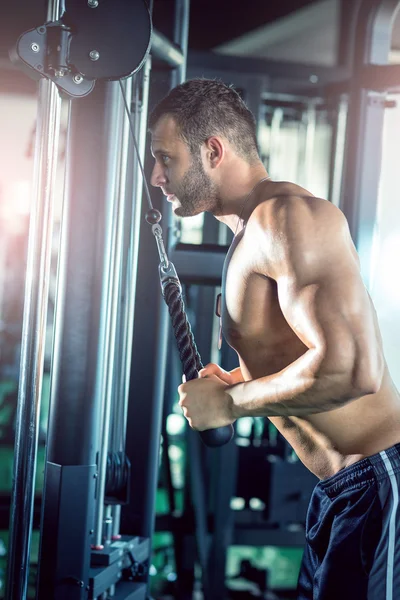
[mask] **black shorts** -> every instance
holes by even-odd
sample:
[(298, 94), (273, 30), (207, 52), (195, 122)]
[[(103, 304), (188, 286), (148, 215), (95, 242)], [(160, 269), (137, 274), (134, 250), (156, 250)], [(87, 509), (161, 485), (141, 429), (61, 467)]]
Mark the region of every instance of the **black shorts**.
[(400, 600), (400, 517), (399, 500), (400, 478), (400, 443), (390, 448), (356, 463), (329, 478), (318, 483), (311, 497), (306, 524), (306, 545), (298, 582), (298, 599), (327, 600)]

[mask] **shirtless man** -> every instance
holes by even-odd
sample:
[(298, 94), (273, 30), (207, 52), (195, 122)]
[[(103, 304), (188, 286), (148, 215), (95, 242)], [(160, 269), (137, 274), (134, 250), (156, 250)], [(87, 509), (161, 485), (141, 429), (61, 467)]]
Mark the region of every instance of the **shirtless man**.
[(171, 91), (151, 114), (152, 151), (155, 161), (151, 184), (161, 187), (177, 216), (185, 217), (208, 211), (231, 228), (235, 235), (225, 261), (222, 292), (222, 321), (224, 336), (238, 354), (240, 367), (229, 373), (213, 363), (200, 372), (200, 378), (179, 386), (180, 404), (191, 427), (200, 431), (230, 424), (242, 416), (267, 416), (285, 437), (303, 463), (321, 480), (313, 493), (307, 517), (305, 550), (298, 588), (299, 599), (379, 600), (400, 598), (400, 540), (396, 540), (400, 522), (399, 496), (400, 468), (400, 400), (385, 363), (375, 310), (360, 275), (359, 262), (344, 215), (338, 208), (292, 183), (271, 181), (257, 152), (255, 119), (235, 91), (221, 82), (205, 80), (191, 80)]

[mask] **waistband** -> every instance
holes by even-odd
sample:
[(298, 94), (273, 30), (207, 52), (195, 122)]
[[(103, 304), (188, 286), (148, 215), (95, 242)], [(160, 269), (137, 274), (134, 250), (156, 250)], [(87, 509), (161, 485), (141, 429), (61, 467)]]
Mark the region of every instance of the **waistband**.
[(333, 476), (319, 482), (318, 486), (325, 491), (329, 497), (335, 497), (343, 491), (377, 481), (393, 474), (400, 473), (400, 442), (385, 450), (365, 458), (341, 470)]

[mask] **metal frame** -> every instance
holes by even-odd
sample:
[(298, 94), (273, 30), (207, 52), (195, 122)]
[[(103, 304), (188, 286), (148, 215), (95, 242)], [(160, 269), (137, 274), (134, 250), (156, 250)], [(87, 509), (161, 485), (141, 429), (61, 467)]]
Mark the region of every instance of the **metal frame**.
[(333, 98), (334, 114), (333, 133), (331, 147), (330, 176), (328, 198), (334, 205), (339, 207), (341, 201), (342, 189), (342, 180), (344, 160), (344, 151), (346, 140), (347, 114), (348, 112), (348, 97), (344, 94), (339, 94)]
[[(111, 309), (108, 291), (110, 275), (106, 260), (112, 260), (115, 246), (116, 165), (118, 156), (118, 83), (98, 84), (91, 95), (73, 103), (70, 120), (67, 153), (67, 194), (62, 222), (61, 252), (59, 269), (51, 382), (51, 392), (39, 575), (39, 597), (61, 597), (69, 580), (71, 598), (84, 598), (84, 590), (89, 582), (90, 548), (93, 532), (97, 474), (101, 469), (100, 459), (95, 455), (100, 449), (100, 422), (106, 428), (110, 417), (102, 418), (106, 393), (103, 382), (105, 377), (110, 377), (108, 355), (111, 349), (109, 340), (113, 333), (110, 313)], [(81, 500), (74, 511), (66, 499), (79, 493)], [(102, 504), (104, 492), (98, 486), (97, 502)], [(101, 139), (108, 140), (108, 148), (101, 148)], [(78, 490), (74, 492), (75, 479), (81, 478)], [(96, 131), (96, 135), (87, 135), (86, 131)], [(75, 581), (84, 582), (81, 589)], [(72, 557), (66, 563), (65, 555)]]
[(392, 23), (400, 4), (397, 0), (365, 0), (358, 8), (355, 51), (353, 69), (354, 75), (351, 80), (350, 89), (347, 141), (344, 161), (346, 168), (343, 192), (343, 199), (341, 206), (348, 220), (351, 233), (360, 256), (363, 279), (368, 287), (369, 282), (373, 234), (375, 226), (381, 163), (381, 145), (386, 96), (386, 91), (400, 82), (400, 72), (397, 66), (387, 66), (392, 34)]
[[(213, 52), (192, 51), (188, 52), (188, 77), (194, 77), (205, 71), (210, 77), (222, 72), (227, 73), (236, 80), (236, 76), (262, 76), (267, 79), (288, 80), (301, 83), (303, 87), (312, 89), (332, 83), (344, 81), (350, 77), (351, 72), (348, 66), (326, 67), (301, 63), (276, 61), (244, 57), (219, 54)], [(312, 81), (317, 81), (313, 85)]]
[(176, 44), (172, 42), (165, 36), (153, 29), (152, 40), (151, 53), (154, 58), (159, 60), (173, 68), (180, 68), (185, 65), (186, 60), (185, 55), (181, 48)]
[(221, 285), (222, 270), (225, 257), (228, 247), (215, 244), (202, 244), (200, 245), (179, 243), (171, 248), (170, 257), (176, 268), (182, 282), (188, 284), (193, 283), (218, 286)]
[[(115, 147), (120, 145), (113, 135), (115, 99), (99, 83), (96, 92), (73, 109), (69, 151), (75, 156), (84, 147), (86, 152), (80, 163), (69, 161), (70, 189), (74, 189), (74, 198), (69, 196), (63, 218), (63, 239), (59, 274), (51, 396), (52, 402), (48, 436), (48, 449), (42, 519), (41, 560), (38, 587), (40, 596), (57, 597), (65, 593), (65, 585), (71, 598), (85, 598), (89, 574), (90, 550), (97, 469), (101, 475), (97, 493), (98, 522), (96, 533), (97, 541), (102, 539), (102, 504), (109, 431), (114, 365), (116, 351), (117, 305), (122, 300), (119, 296), (123, 205), (115, 212)], [(46, 320), (48, 273), (50, 264), (51, 214), (50, 198), (54, 176), (60, 99), (54, 85), (43, 79), (40, 83), (42, 107), (38, 141), (36, 182), (37, 212), (32, 211), (21, 369), (15, 464), (16, 473), (12, 511), (10, 552), (8, 570), (7, 598), (25, 598), (28, 572), (38, 425), (43, 365), (44, 331)], [(184, 53), (155, 32), (153, 53), (162, 60), (182, 70)], [(101, 265), (97, 260), (99, 229), (103, 234), (107, 202), (113, 230), (109, 232), (104, 258), (114, 263)], [(108, 158), (103, 161), (102, 141), (90, 136), (90, 130), (99, 131), (99, 123), (104, 124), (104, 138), (109, 142)], [(50, 0), (47, 21), (57, 21), (64, 3)], [(102, 458), (96, 467), (96, 452), (100, 419), (103, 424)], [(134, 251), (129, 266), (132, 270), (128, 295), (135, 286)], [(92, 182), (101, 178), (93, 173), (106, 174), (101, 190), (94, 190)], [(92, 274), (101, 271), (104, 286), (92, 281)], [(105, 397), (106, 416), (101, 420), (103, 397)], [(121, 428), (126, 410), (121, 406)], [(125, 199), (125, 193), (119, 189), (119, 199)], [(132, 250), (137, 243), (131, 234)], [(105, 300), (112, 282), (111, 297)], [(73, 497), (77, 503), (75, 508), (70, 504)], [(120, 160), (126, 165), (126, 157)]]
[[(44, 340), (46, 324), (52, 243), (53, 192), (55, 181), (61, 113), (61, 100), (55, 85), (50, 82), (42, 80), (39, 86), (38, 131), (35, 153), (34, 189), (30, 220), (24, 311), (21, 351), (15, 443), (12, 500), (11, 499), (10, 541), (7, 568), (7, 579), (5, 596), (7, 600), (24, 600), (27, 593), (31, 536), (33, 522), (35, 481), (44, 356)], [(58, 0), (48, 2), (47, 20), (57, 20), (60, 13), (60, 6)]]

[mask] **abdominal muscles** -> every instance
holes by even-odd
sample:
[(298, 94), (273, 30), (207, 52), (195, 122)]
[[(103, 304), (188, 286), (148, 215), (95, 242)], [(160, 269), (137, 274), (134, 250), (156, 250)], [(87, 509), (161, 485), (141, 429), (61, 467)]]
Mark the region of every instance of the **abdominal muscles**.
[[(322, 480), (361, 458), (383, 450), (400, 441), (400, 398), (386, 369), (380, 390), (376, 393), (352, 400), (339, 408), (332, 410), (300, 417), (290, 415), (283, 417), (270, 417), (271, 421), (288, 441), (301, 461)], [(236, 351), (239, 357), (241, 369), (245, 380), (257, 379), (280, 372), (307, 352), (308, 348), (304, 345), (287, 323), (280, 309), (275, 284), (266, 278), (240, 273), (239, 276), (226, 284), (226, 301), (223, 305), (223, 331), (228, 342)]]
[[(343, 468), (366, 456), (372, 455), (400, 441), (400, 404), (399, 397), (387, 372), (381, 388), (378, 393), (355, 399), (337, 409), (303, 416), (270, 417), (271, 421), (285, 438), (308, 469), (321, 479), (331, 476)], [(280, 353), (277, 347), (271, 357), (264, 347), (264, 352), (258, 352), (257, 365), (254, 360), (246, 360), (246, 351), (242, 347), (240, 363), (245, 380), (256, 379), (279, 372), (302, 355), (305, 350), (297, 343), (295, 335), (292, 343), (286, 343)]]

